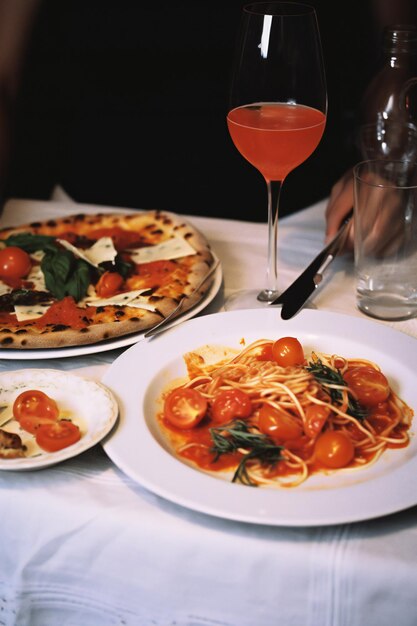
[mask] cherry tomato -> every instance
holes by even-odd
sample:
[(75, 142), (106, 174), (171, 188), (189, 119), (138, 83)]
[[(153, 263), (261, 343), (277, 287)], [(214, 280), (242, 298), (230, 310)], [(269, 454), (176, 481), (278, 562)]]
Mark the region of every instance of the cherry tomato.
[(178, 388), (171, 391), (166, 398), (164, 405), (164, 415), (169, 422), (178, 428), (185, 429), (192, 428), (200, 422), (206, 414), (208, 404), (206, 398), (198, 391), (192, 388)]
[(22, 278), (28, 275), (32, 266), (31, 260), (29, 254), (21, 248), (14, 246), (9, 246), (0, 250), (0, 276), (7, 278)]
[(236, 418), (246, 418), (251, 415), (253, 408), (250, 396), (244, 392), (238, 389), (230, 389), (219, 393), (214, 399), (212, 405), (211, 416), (214, 422), (223, 423)]
[(321, 431), (324, 425), (330, 414), (330, 410), (328, 406), (320, 405), (313, 404), (306, 407), (305, 413), (306, 419), (304, 427), (305, 434), (309, 437), (312, 438), (316, 437)]
[(376, 432), (378, 434), (387, 428), (387, 418), (391, 420), (395, 418), (396, 411), (394, 407), (391, 407), (389, 402), (382, 402), (370, 408), (367, 418), (368, 421)]
[(48, 452), (54, 452), (67, 447), (79, 441), (81, 437), (81, 433), (78, 426), (67, 420), (61, 420), (48, 424), (43, 424), (38, 427), (35, 434), (37, 444), (44, 450)]
[(386, 378), (382, 373), (370, 366), (358, 366), (347, 370), (343, 376), (345, 381), (354, 394), (360, 404), (365, 407), (372, 407), (386, 400), (390, 394), (390, 389), (389, 384)]
[(276, 442), (281, 443), (290, 440), (296, 439), (302, 435), (303, 430), (301, 425), (282, 411), (268, 405), (264, 404), (259, 412), (258, 425), (259, 428), (262, 433), (269, 436)]
[(120, 289), (123, 284), (124, 280), (122, 276), (116, 272), (105, 271), (102, 275), (97, 283), (95, 288), (98, 296), (102, 298), (107, 298), (112, 296), (116, 294)]
[(335, 469), (341, 468), (347, 466), (352, 460), (354, 456), (354, 445), (347, 435), (342, 432), (328, 430), (320, 435), (317, 439), (315, 446), (315, 454), (318, 461), (328, 468)]
[(274, 359), (272, 351), (272, 343), (268, 343), (261, 348), (260, 353), (256, 356), (257, 360), (262, 361), (273, 361)]
[(305, 358), (301, 343), (296, 338), (290, 337), (283, 337), (274, 342), (272, 349), (273, 358), (281, 367), (286, 367), (304, 364)]
[(53, 421), (57, 420), (59, 413), (59, 409), (56, 402), (46, 394), (39, 390), (27, 390), (18, 395), (13, 404), (13, 414), (16, 420), (20, 421), (24, 418), (45, 418)]
[(52, 424), (56, 422), (56, 420), (47, 417), (25, 416), (18, 420), (19, 424), (22, 429), (32, 434), (35, 434), (38, 428), (42, 425), (48, 424)]

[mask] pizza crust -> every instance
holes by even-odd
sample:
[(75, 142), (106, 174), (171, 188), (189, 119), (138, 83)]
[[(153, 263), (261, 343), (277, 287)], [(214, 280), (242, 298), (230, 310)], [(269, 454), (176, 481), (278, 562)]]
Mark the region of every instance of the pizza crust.
[(202, 233), (180, 216), (170, 212), (150, 211), (128, 214), (77, 214), (42, 222), (38, 222), (0, 230), (0, 240), (6, 239), (9, 235), (21, 232), (58, 236), (65, 232), (72, 231), (85, 236), (94, 229), (118, 227), (140, 233), (144, 243), (149, 245), (174, 236), (183, 236), (197, 252), (187, 262), (186, 280), (171, 283), (168, 296), (155, 290), (149, 298), (149, 302), (155, 307), (156, 312), (130, 307), (118, 307), (111, 305), (99, 308), (94, 318), (94, 323), (80, 330), (61, 324), (40, 328), (35, 324), (22, 327), (11, 324), (0, 328), (0, 349), (34, 349), (57, 348), (91, 344), (147, 330), (170, 314), (184, 295), (192, 296), (185, 301), (183, 312), (188, 311), (202, 300), (213, 283), (213, 275), (200, 287), (201, 282), (214, 263), (214, 258), (209, 245)]

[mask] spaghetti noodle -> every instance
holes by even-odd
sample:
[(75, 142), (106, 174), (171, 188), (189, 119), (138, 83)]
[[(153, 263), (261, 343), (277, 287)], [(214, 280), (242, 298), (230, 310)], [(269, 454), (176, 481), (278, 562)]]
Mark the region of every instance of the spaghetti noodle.
[(295, 487), (305, 481), (311, 474), (343, 469), (356, 470), (373, 464), (387, 448), (405, 447), (409, 442), (413, 411), (392, 389), (377, 364), (364, 359), (352, 359), (315, 352), (305, 359), (302, 345), (295, 338), (283, 338), (277, 341), (262, 339), (251, 344), (230, 360), (208, 365), (196, 352), (185, 355), (189, 378), (187, 382), (166, 394), (161, 423), (173, 442), (178, 455), (209, 472), (234, 471), (233, 481), (253, 486), (264, 485)]

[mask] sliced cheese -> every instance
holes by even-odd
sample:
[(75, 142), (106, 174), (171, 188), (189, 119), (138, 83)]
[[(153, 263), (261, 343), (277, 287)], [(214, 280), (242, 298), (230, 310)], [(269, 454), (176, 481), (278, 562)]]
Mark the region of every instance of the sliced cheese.
[(6, 284), (1, 281), (0, 282), (0, 296), (11, 292), (12, 290), (12, 288)]
[(25, 280), (29, 281), (33, 283), (33, 289), (36, 291), (47, 291), (44, 275), (39, 265), (33, 265), (28, 275)]
[(139, 296), (129, 302), (127, 306), (131, 307), (136, 308), (147, 310), (151, 312), (156, 312), (156, 308), (148, 302), (146, 297), (141, 296)]
[(16, 315), (18, 321), (25, 321), (35, 319), (40, 317), (46, 313), (50, 306), (50, 303), (40, 303), (32, 305), (14, 305), (14, 312)]
[(39, 263), (40, 263), (44, 256), (45, 256), (45, 252), (43, 250), (39, 250), (30, 254), (30, 257)]
[(154, 312), (156, 311), (156, 308), (148, 303), (147, 298), (140, 295), (148, 289), (142, 289), (140, 290), (135, 290), (118, 294), (108, 298), (100, 298), (91, 296), (87, 296), (84, 300), (88, 306), (95, 306), (95, 307), (111, 305), (118, 306), (126, 306), (139, 308)]
[(195, 250), (183, 237), (173, 237), (161, 243), (136, 249), (130, 250), (129, 252), (133, 261), (138, 264), (146, 263), (161, 260), (169, 260), (197, 254)]
[(117, 255), (117, 251), (114, 247), (111, 237), (102, 237), (95, 242), (90, 248), (82, 250), (65, 240), (57, 239), (60, 244), (75, 255), (82, 259), (93, 266), (98, 267), (100, 263), (108, 261), (113, 262)]

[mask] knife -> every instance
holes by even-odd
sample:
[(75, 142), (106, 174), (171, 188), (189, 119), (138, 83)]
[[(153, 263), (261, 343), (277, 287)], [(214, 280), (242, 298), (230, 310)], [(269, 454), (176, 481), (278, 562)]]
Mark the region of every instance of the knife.
[(344, 219), (336, 235), (292, 284), (281, 294), (273, 301), (268, 306), (282, 304), (281, 318), (287, 320), (293, 317), (302, 307), (321, 282), (323, 278), (323, 274), (329, 265), (340, 251), (345, 243), (353, 213), (353, 208)]

